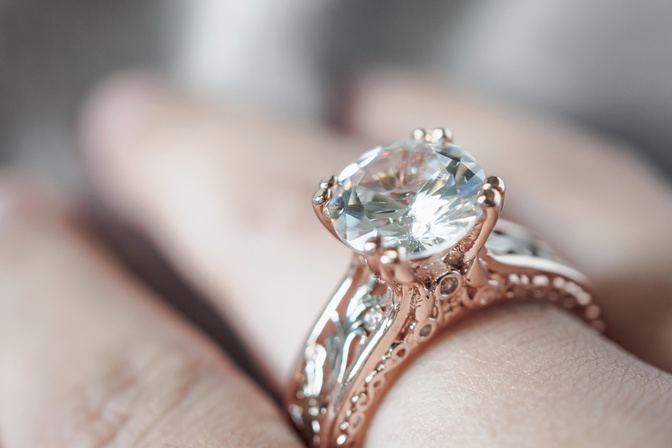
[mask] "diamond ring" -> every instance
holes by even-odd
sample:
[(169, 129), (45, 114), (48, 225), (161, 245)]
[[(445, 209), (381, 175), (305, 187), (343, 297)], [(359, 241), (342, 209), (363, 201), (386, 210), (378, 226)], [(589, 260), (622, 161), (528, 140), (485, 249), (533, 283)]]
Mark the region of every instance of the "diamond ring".
[(600, 331), (605, 328), (583, 275), (565, 264), (544, 244), (518, 225), (499, 219), (505, 196), (504, 182), (498, 177), (486, 177), (481, 166), (467, 151), (453, 143), (451, 132), (445, 129), (424, 130), (417, 129), (409, 140), (375, 148), (344, 169), (340, 175), (324, 179), (312, 200), (316, 214), (325, 227), (355, 253), (351, 268), (316, 323), (306, 342), (287, 391), (287, 408), (295, 425), (310, 447), (358, 447), (363, 444), (364, 433), (376, 404), (413, 352), (431, 339), (443, 328), (472, 311), (502, 300), (545, 300), (575, 312)]

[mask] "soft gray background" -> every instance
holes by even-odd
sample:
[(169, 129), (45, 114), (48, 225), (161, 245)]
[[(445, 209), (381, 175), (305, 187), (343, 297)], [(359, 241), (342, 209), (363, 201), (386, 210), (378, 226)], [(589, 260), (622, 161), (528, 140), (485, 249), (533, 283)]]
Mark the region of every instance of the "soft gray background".
[(94, 82), (115, 69), (138, 65), (158, 68), (182, 83), (224, 101), (250, 103), (278, 112), (316, 120), (327, 120), (338, 103), (339, 89), (350, 74), (375, 64), (420, 68), (449, 76), (491, 96), (594, 128), (632, 142), (661, 171), (672, 174), (672, 67), (672, 3), (662, 1), (582, 0), (545, 1), (537, 0), (451, 1), (339, 0), (317, 2), (309, 0), (199, 0), (187, 3), (170, 0), (0, 0), (0, 161), (18, 165), (70, 184), (77, 183), (76, 152), (71, 136), (76, 107)]

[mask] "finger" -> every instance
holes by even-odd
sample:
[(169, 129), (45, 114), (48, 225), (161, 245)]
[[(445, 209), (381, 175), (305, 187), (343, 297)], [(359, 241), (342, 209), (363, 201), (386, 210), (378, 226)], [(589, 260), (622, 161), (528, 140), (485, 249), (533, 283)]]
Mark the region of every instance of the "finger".
[(210, 447), (215, 446), (298, 446), (282, 416), (262, 393), (258, 390), (202, 336), (157, 304), (152, 295), (131, 281), (107, 259), (74, 221), (68, 209), (30, 184), (5, 177), (0, 178), (0, 214), (3, 220), (0, 235), (0, 443), (4, 448), (37, 447), (113, 446), (117, 447), (166, 446)]
[(672, 431), (668, 423), (672, 414), (671, 377), (635, 359), (561, 310), (542, 305), (521, 304), (486, 310), (459, 324), (415, 361), (388, 392), (374, 417), (368, 435), (369, 447), (407, 446), (428, 447), (451, 446), (487, 447), (600, 447), (604, 446), (637, 447), (643, 444), (662, 448), (668, 446)]
[[(264, 356), (286, 372), (302, 339), (339, 274), (339, 264), (346, 265), (346, 255), (335, 242), (328, 244), (308, 205), (302, 205), (289, 194), (310, 197), (317, 174), (300, 158), (319, 148), (333, 148), (333, 154), (323, 153), (316, 165), (330, 165), (325, 172), (332, 172), (343, 164), (334, 163), (353, 142), (286, 124), (284, 128), (254, 116), (236, 117), (187, 100), (160, 95), (144, 107), (152, 118), (131, 131), (124, 147), (109, 147), (103, 130), (89, 136), (89, 156), (96, 166), (108, 166), (107, 173), (96, 176), (128, 217), (155, 236), (176, 265), (193, 280), (203, 279), (207, 291), (228, 298), (220, 302), (254, 341)], [(369, 442), (375, 446), (404, 446), (389, 436), (401, 437), (393, 423), (406, 431), (401, 439), (415, 446), (443, 446), (451, 440), (469, 441), (465, 446), (497, 446), (497, 437), (504, 435), (509, 440), (531, 440), (530, 446), (558, 446), (551, 438), (608, 442), (623, 439), (627, 444), (647, 434), (666, 434), (657, 416), (669, 412), (669, 376), (639, 362), (558, 310), (528, 306), (495, 309), (476, 319), (470, 319), (415, 362), (380, 407), (371, 427)], [(248, 190), (240, 180), (272, 179), (264, 188)], [(108, 87), (117, 89), (106, 101), (117, 101), (133, 87), (127, 84)], [(252, 130), (277, 151), (267, 158), (266, 144), (259, 157), (259, 138), (249, 139)], [(615, 422), (610, 434), (596, 434), (595, 428)], [(101, 98), (91, 116), (110, 110)], [(280, 158), (294, 161), (280, 169), (271, 161)], [(282, 200), (282, 208), (259, 206)], [(108, 127), (99, 114), (94, 126)], [(449, 420), (462, 412), (458, 427)], [(435, 399), (421, 410), (423, 398)], [(210, 195), (212, 202), (202, 202), (203, 195)], [(660, 414), (648, 414), (651, 408)]]
[[(217, 304), (252, 346), (258, 347), (270, 370), (288, 372), (300, 344), (334, 284), (301, 272), (305, 262), (321, 252), (327, 255), (319, 263), (326, 272), (342, 272), (348, 264), (347, 250), (327, 239), (310, 206), (310, 199), (316, 187), (316, 179), (350, 159), (352, 155), (342, 149), (354, 146), (345, 139), (307, 127), (287, 126), (249, 114), (232, 114), (221, 111), (206, 103), (181, 97), (152, 79), (128, 74), (110, 81), (94, 95), (84, 113), (83, 138), (92, 178), (115, 209), (146, 230), (189, 280)], [(276, 316), (293, 315), (298, 325), (289, 325), (278, 332)]]
[(516, 221), (527, 225), (562, 250), (564, 255), (596, 282), (611, 336), (625, 347), (653, 364), (672, 371), (672, 345), (663, 341), (672, 341), (672, 301), (668, 300), (672, 287), (672, 280), (664, 269), (672, 263), (672, 240), (668, 236), (672, 220), (671, 189), (622, 143), (608, 140), (571, 127), (558, 125), (541, 118), (500, 106), (441, 81), (406, 73), (373, 73), (362, 78), (353, 94), (348, 117), (349, 126), (358, 134), (377, 141), (403, 136), (404, 130), (423, 125), (439, 124), (453, 128), (458, 143), (473, 151), (489, 174), (496, 174), (505, 180), (509, 192), (505, 212)]

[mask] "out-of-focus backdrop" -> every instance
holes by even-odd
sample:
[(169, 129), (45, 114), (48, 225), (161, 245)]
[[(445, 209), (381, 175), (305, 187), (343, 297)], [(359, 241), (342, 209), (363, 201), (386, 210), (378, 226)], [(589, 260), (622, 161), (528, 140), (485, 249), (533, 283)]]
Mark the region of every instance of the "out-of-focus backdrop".
[(360, 71), (381, 65), (429, 71), (506, 102), (590, 127), (630, 142), (663, 173), (672, 174), (672, 31), (672, 3), (663, 1), (581, 0), (455, 0), (451, 1), (347, 0), (317, 1), (303, 0), (198, 0), (190, 2), (171, 0), (0, 0), (0, 157), (3, 164), (15, 164), (71, 185), (79, 181), (72, 130), (78, 104), (96, 80), (118, 69), (139, 66), (160, 70), (184, 85), (222, 101), (245, 104), (304, 119), (330, 121), (341, 102), (345, 81)]

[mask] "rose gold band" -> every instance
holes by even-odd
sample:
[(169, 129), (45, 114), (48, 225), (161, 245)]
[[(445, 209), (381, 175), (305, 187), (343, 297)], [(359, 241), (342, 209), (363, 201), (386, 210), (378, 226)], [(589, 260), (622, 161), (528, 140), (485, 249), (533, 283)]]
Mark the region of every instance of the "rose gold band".
[[(418, 260), (408, 260), (401, 248), (384, 248), (379, 238), (368, 241), (363, 254), (355, 254), (350, 270), (315, 325), (303, 349), (302, 355), (287, 391), (287, 408), (297, 428), (311, 447), (358, 447), (362, 445), (367, 427), (377, 404), (400, 370), (398, 366), (411, 359), (416, 349), (434, 337), (439, 331), (469, 312), (502, 300), (543, 300), (573, 311), (601, 331), (600, 309), (594, 303), (583, 276), (560, 261), (544, 244), (533, 238), (520, 226), (498, 219), (505, 193), (502, 180), (492, 176), (483, 185), (479, 203), (484, 209), (484, 216), (459, 243), (446, 252)], [(322, 221), (329, 227), (329, 223), (321, 212), (334, 180), (325, 180), (313, 203)]]
[(524, 242), (517, 241), (523, 232), (520, 227), (501, 220), (495, 228), (498, 247), (485, 252), (479, 259), (487, 272), (488, 280), (480, 285), (470, 285), (467, 277), (456, 271), (444, 271), (428, 284), (415, 281), (387, 286), (374, 277), (362, 256), (355, 256), (350, 270), (313, 329), (304, 348), (303, 356), (292, 379), (287, 399), (288, 408), (295, 424), (311, 447), (360, 447), (372, 411), (398, 371), (397, 367), (411, 357), (416, 348), (430, 340), (437, 332), (470, 311), (503, 300), (544, 300), (571, 310), (601, 331), (604, 327), (599, 309), (585, 285), (585, 279), (580, 273), (553, 259), (548, 251), (542, 256), (524, 247)]

